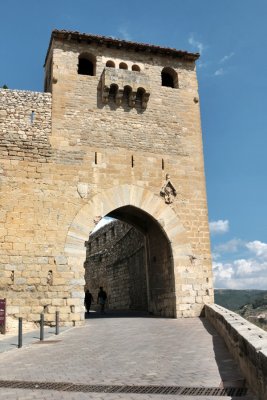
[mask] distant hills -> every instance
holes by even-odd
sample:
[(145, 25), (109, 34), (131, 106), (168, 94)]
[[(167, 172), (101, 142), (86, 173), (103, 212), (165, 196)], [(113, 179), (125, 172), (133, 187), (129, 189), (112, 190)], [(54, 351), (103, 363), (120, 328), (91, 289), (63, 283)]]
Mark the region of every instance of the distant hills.
[(263, 302), (267, 305), (267, 291), (261, 290), (241, 290), (219, 289), (215, 289), (215, 303), (231, 310), (236, 311), (240, 309), (244, 306), (250, 304), (257, 304)]
[(239, 314), (251, 322), (254, 323), (267, 331), (267, 290), (241, 290), (219, 289), (215, 289), (215, 303), (231, 310)]

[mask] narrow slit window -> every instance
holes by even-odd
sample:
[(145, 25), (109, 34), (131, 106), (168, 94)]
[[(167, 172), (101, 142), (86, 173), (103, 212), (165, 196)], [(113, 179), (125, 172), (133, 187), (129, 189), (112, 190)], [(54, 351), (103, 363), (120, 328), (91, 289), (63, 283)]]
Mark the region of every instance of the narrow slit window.
[(131, 165), (133, 169), (134, 166), (134, 158), (132, 154), (131, 159)]
[(35, 117), (35, 113), (36, 112), (32, 111), (30, 116), (30, 120), (31, 124), (33, 124)]
[(162, 169), (163, 171), (165, 167), (164, 163), (164, 159), (162, 159)]
[(97, 164), (98, 160), (98, 156), (96, 151), (95, 153), (95, 164)]

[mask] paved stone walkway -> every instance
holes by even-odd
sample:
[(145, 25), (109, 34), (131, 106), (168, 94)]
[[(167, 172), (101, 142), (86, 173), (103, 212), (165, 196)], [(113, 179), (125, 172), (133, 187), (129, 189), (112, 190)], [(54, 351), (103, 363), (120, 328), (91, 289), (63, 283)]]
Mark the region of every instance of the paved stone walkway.
[[(13, 335), (11, 334), (4, 335), (0, 335), (0, 353), (6, 352), (7, 351), (14, 350), (18, 348), (18, 334), (17, 332), (15, 337), (13, 332)], [(22, 345), (27, 346), (38, 341), (40, 338), (40, 329), (35, 329), (37, 330), (30, 331), (23, 333), (23, 341)], [(45, 327), (44, 330), (44, 341), (48, 338), (52, 338), (55, 334), (55, 328), (49, 327)], [(59, 331), (63, 332), (67, 330), (71, 328), (61, 327)]]
[[(135, 317), (114, 318), (107, 317), (87, 319), (85, 327), (69, 329), (57, 336), (50, 337), (50, 342), (41, 344), (37, 343), (23, 348), (0, 354), (0, 380), (10, 380), (48, 382), (66, 382), (79, 384), (122, 385), (139, 385), (209, 387), (219, 387), (224, 383), (229, 386), (238, 386), (244, 379), (226, 349), (222, 340), (205, 319), (170, 319)], [(67, 400), (86, 399), (104, 399), (111, 400), (115, 399), (136, 400), (158, 399), (167, 400), (175, 399), (196, 400), (234, 399), (234, 397), (190, 396), (146, 394), (121, 394), (66, 392), (53, 390), (0, 388), (0, 399), (10, 400), (59, 399)], [(251, 395), (235, 398), (242, 400), (257, 400)]]

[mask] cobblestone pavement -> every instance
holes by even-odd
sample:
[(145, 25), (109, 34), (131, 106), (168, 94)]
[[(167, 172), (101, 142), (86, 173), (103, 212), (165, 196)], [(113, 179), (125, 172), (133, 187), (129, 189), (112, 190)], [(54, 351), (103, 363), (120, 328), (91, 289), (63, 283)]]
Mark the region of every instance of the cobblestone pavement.
[[(143, 385), (197, 387), (220, 387), (223, 382), (230, 387), (237, 386), (243, 381), (243, 377), (226, 349), (222, 340), (205, 319), (172, 319), (135, 317), (113, 318), (104, 317), (88, 319), (85, 326), (68, 330), (55, 337), (51, 337), (42, 344), (38, 343), (8, 352), (0, 354), (0, 379), (11, 381), (66, 382), (78, 384), (97, 385)], [(0, 400), (19, 399), (27, 400), (40, 399), (61, 399), (65, 400), (88, 399), (102, 399), (113, 400), (117, 399), (134, 400), (162, 399), (167, 400), (173, 399), (194, 400), (234, 399), (234, 397), (192, 396), (116, 393), (118, 394), (67, 392), (52, 390), (0, 388)], [(251, 395), (235, 398), (242, 400), (257, 400)]]

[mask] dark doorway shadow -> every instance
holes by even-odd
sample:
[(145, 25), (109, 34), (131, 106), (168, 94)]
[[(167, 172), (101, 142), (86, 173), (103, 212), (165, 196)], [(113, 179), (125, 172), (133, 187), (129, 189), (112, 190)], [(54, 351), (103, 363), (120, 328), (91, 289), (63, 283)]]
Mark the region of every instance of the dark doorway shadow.
[(176, 317), (176, 298), (174, 272), (174, 264), (171, 243), (161, 225), (158, 221), (145, 211), (136, 207), (128, 205), (116, 209), (105, 216), (114, 221), (105, 225), (91, 234), (86, 244), (86, 259), (84, 263), (85, 273), (85, 288), (90, 290), (95, 301), (97, 300), (99, 288), (103, 287), (106, 292), (108, 308), (112, 310), (123, 309), (147, 311), (159, 316)]
[(91, 313), (85, 313), (85, 320), (87, 320), (99, 318), (166, 318), (168, 317), (156, 316), (152, 314), (147, 311), (143, 311), (125, 310), (106, 310), (104, 314), (99, 311), (93, 311), (93, 310), (89, 312)]

